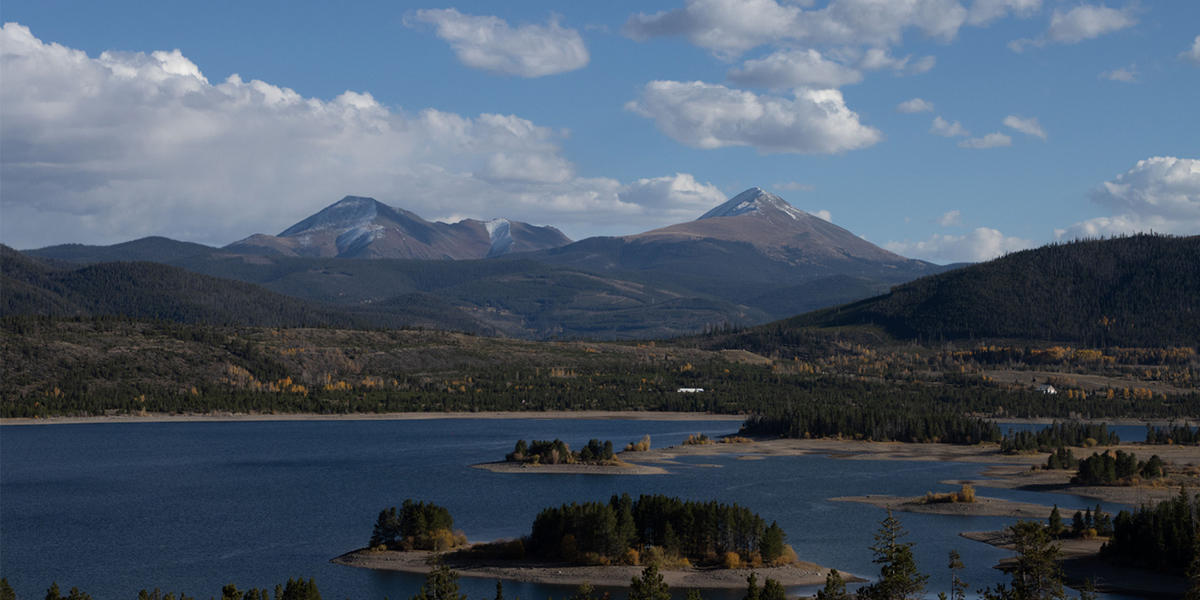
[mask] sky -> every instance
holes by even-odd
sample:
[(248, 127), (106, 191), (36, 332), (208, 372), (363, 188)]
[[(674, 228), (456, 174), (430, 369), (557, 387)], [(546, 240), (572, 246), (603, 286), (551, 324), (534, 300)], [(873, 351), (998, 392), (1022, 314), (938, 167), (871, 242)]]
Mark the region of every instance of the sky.
[(257, 233), (275, 234), (347, 195), (367, 196), (439, 221), (504, 218), (557, 227), (571, 238), (633, 234), (691, 219), (755, 185), (896, 253), (940, 263), (983, 260), (1046, 243), (1145, 231), (1200, 235), (1200, 2), (1177, 0), (691, 0), (575, 2), (322, 2), (6, 0), (0, 11), (0, 242), (21, 250), (63, 243), (111, 244), (152, 235), (221, 246)]

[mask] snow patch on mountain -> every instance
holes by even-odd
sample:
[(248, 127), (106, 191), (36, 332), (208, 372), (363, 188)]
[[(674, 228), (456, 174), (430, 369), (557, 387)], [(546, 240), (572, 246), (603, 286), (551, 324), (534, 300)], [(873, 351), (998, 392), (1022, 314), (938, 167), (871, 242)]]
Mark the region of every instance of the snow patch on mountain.
[(490, 257), (500, 256), (509, 252), (514, 241), (511, 235), (511, 225), (509, 221), (505, 219), (494, 219), (483, 223), (489, 235), (492, 247), (487, 256)]
[(377, 201), (370, 198), (347, 196), (340, 201), (326, 208), (279, 234), (279, 237), (293, 236), (298, 234), (316, 232), (327, 230), (352, 230), (366, 226), (374, 220), (378, 213)]
[(732, 217), (747, 214), (760, 214), (769, 218), (769, 213), (780, 212), (795, 220), (802, 220), (812, 218), (811, 215), (794, 207), (780, 197), (756, 187), (745, 191), (726, 202), (712, 209), (697, 219), (698, 220), (721, 217)]

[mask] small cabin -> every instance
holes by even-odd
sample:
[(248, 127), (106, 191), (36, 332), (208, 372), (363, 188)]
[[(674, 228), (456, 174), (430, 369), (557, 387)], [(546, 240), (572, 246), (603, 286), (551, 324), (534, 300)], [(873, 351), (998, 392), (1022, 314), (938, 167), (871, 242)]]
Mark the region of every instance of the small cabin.
[(704, 392), (704, 388), (684, 388), (682, 387), (677, 389), (677, 393), (700, 393)]
[(1052, 395), (1057, 393), (1057, 391), (1052, 385), (1048, 384), (1042, 384), (1037, 387), (1036, 391), (1046, 394)]

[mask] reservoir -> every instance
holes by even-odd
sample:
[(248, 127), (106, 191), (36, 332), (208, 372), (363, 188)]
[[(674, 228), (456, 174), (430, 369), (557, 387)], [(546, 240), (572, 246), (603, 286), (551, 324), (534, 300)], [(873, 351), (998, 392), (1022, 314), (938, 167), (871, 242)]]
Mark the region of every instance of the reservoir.
[[(876, 494), (910, 496), (958, 489), (938, 481), (973, 478), (982, 466), (964, 463), (845, 460), (820, 456), (785, 456), (746, 460), (734, 455), (694, 457), (664, 476), (497, 474), (469, 465), (502, 459), (518, 439), (562, 439), (577, 450), (593, 437), (620, 447), (649, 433), (654, 447), (678, 444), (693, 432), (716, 436), (735, 433), (741, 421), (546, 420), (534, 419), (434, 419), (426, 420), (97, 423), (0, 427), (0, 570), (22, 599), (40, 598), (55, 580), (64, 591), (76, 586), (99, 600), (134, 600), (141, 589), (158, 589), (205, 598), (220, 595), (221, 586), (270, 587), (294, 577), (314, 578), (325, 599), (404, 599), (416, 593), (424, 577), (330, 565), (329, 559), (365, 545), (379, 511), (412, 498), (447, 506), (471, 542), (520, 537), (542, 508), (573, 502), (606, 500), (614, 494), (663, 494), (695, 500), (740, 504), (781, 525), (801, 559), (871, 579), (878, 571), (869, 548), (884, 512), (870, 505), (826, 500), (838, 496)], [(958, 537), (958, 531), (997, 530), (1016, 521), (998, 517), (953, 517), (899, 513), (922, 570), (929, 576), (928, 598), (949, 589), (948, 552), (954, 548), (962, 554), (971, 591), (1006, 580), (993, 566), (1011, 553)], [(979, 488), (979, 495), (1058, 505), (1065, 509), (1096, 505), (1097, 501), (1063, 495)], [(574, 589), (505, 581), (506, 598), (566, 598)], [(471, 600), (494, 597), (495, 580), (463, 578), (459, 582)], [(740, 599), (744, 592), (706, 590), (704, 596), (714, 600)], [(791, 588), (789, 594), (814, 594), (815, 589)]]

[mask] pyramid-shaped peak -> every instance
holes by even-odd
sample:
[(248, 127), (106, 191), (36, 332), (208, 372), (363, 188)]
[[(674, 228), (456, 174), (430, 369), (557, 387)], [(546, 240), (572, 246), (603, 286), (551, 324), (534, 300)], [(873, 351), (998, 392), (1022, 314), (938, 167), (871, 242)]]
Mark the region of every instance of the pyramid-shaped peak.
[(325, 208), (306, 219), (296, 224), (279, 234), (280, 237), (294, 235), (305, 232), (328, 229), (353, 229), (369, 222), (375, 218), (379, 211), (379, 202), (372, 198), (353, 196), (346, 196), (341, 200)]
[(812, 218), (811, 215), (794, 207), (780, 197), (770, 193), (758, 187), (753, 187), (741, 193), (724, 203), (703, 214), (698, 220), (720, 217), (733, 217), (748, 214), (768, 214), (772, 212), (783, 213), (794, 219)]

